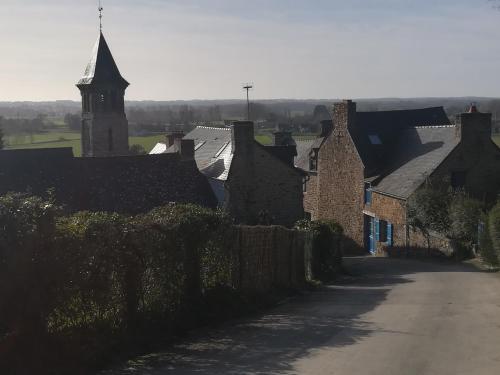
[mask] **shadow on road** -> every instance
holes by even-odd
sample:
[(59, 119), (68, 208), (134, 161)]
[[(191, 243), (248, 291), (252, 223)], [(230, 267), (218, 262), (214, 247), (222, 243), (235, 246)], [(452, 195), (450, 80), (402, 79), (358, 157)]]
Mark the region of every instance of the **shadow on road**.
[(381, 330), (374, 325), (363, 320), (362, 315), (373, 310), (384, 301), (391, 290), (397, 284), (413, 282), (411, 275), (422, 272), (479, 272), (472, 267), (454, 264), (425, 262), (410, 260), (366, 258), (348, 258), (345, 262), (350, 274), (334, 285), (324, 287), (316, 291), (300, 296), (262, 316), (235, 322), (216, 329), (207, 329), (192, 335), (183, 342), (163, 352), (149, 355), (129, 363), (126, 369), (104, 373), (113, 375), (124, 374), (262, 374), (285, 373), (292, 370), (295, 361), (321, 348), (333, 348), (351, 345)]

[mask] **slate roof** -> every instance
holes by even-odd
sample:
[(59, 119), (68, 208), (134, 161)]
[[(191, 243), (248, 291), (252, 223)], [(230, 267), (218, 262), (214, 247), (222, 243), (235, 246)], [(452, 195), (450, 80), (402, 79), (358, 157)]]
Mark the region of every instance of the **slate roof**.
[(395, 149), (392, 156), (392, 162), (388, 164), (388, 168), (382, 173), (382, 177), (374, 180), (372, 184), (373, 190), (401, 198), (406, 199), (425, 181), (456, 147), (461, 142), (457, 134), (457, 128), (453, 125), (448, 125), (444, 126), (437, 126), (415, 127), (404, 129), (399, 132), (396, 142)]
[(297, 151), (297, 156), (295, 159), (295, 166), (305, 171), (309, 171), (309, 155), (313, 148), (319, 148), (324, 139), (325, 138), (317, 138), (319, 139), (304, 140), (300, 140), (296, 141)]
[(182, 203), (192, 203), (210, 207), (217, 207), (217, 201), (207, 180), (198, 170), (194, 161), (182, 160), (178, 154), (173, 154), (96, 158), (74, 158), (71, 148), (22, 150), (0, 150), (0, 194), (11, 192), (30, 192), (44, 197), (49, 189), (53, 189), (57, 202), (66, 205), (70, 211), (90, 210), (95, 211), (109, 211), (134, 214), (148, 211), (155, 207), (173, 202)]
[(121, 75), (110, 50), (102, 32), (101, 31), (93, 49), (91, 59), (87, 66), (84, 74), (78, 83), (77, 86), (108, 84), (112, 84), (119, 85), (125, 88), (129, 86), (129, 84)]
[[(423, 109), (407, 110), (368, 112), (357, 112), (355, 125), (351, 135), (365, 167), (366, 177), (376, 176), (385, 168), (387, 163), (392, 157), (400, 131), (413, 127), (418, 126), (450, 125), (451, 123), (442, 107), (435, 107)], [(370, 136), (377, 136), (381, 144), (375, 144), (370, 140)]]
[[(184, 137), (184, 139), (193, 139), (195, 144), (195, 157), (196, 163), (200, 171), (208, 177), (215, 178), (221, 180), (227, 180), (228, 173), (231, 165), (232, 159), (231, 128), (219, 128), (199, 126)], [(165, 143), (158, 143), (149, 154), (173, 153), (177, 151), (174, 146), (167, 148)]]

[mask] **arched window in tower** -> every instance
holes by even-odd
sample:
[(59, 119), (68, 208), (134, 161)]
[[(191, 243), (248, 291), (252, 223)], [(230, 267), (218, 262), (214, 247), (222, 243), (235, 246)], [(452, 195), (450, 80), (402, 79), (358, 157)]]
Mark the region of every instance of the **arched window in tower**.
[(108, 151), (111, 152), (113, 151), (113, 133), (112, 129), (109, 129), (108, 132)]
[(106, 108), (105, 103), (106, 101), (106, 97), (104, 93), (101, 93), (99, 96), (99, 106), (100, 112), (105, 112)]

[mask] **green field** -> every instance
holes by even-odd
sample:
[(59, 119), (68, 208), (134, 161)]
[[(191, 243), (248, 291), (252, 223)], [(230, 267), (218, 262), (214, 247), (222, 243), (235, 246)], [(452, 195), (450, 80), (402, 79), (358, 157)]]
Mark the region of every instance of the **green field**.
[[(80, 133), (68, 131), (58, 131), (54, 132), (50, 132), (31, 135), (18, 135), (6, 137), (7, 149), (26, 149), (49, 148), (58, 148), (71, 147), (75, 156), (81, 156), (81, 150)], [(130, 137), (129, 142), (130, 145), (139, 144), (148, 152), (159, 142), (164, 141), (165, 135), (155, 135), (153, 136), (142, 136)], [(264, 145), (268, 145), (272, 144), (272, 136), (264, 134), (255, 136), (257, 141)], [(299, 136), (298, 139), (313, 138), (316, 136)]]
[(497, 136), (493, 136), (493, 139), (496, 144), (500, 147), (500, 135), (495, 135)]
[[(80, 133), (66, 131), (68, 132), (54, 132), (35, 134), (32, 137), (28, 135), (19, 135), (6, 137), (7, 149), (26, 149), (49, 148), (58, 148), (71, 147), (75, 156), (81, 156), (81, 150)], [(129, 142), (130, 145), (139, 144), (148, 152), (159, 142), (164, 140), (164, 135), (156, 135), (154, 136), (130, 137)]]

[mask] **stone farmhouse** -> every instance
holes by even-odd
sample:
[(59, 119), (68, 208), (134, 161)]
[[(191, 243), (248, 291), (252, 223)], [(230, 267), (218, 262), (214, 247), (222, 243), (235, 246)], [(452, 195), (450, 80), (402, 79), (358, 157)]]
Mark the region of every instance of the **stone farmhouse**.
[(305, 146), (301, 144), (296, 164), (309, 173), (304, 200), (305, 211), (313, 219), (333, 219), (343, 226), (351, 249), (364, 249), (375, 253), (391, 247), (404, 248), (425, 246), (421, 237), (413, 235), (407, 221), (407, 201), (418, 189), (427, 184), (454, 189), (463, 189), (473, 196), (484, 201), (494, 201), (500, 189), (500, 150), (491, 140), (491, 114), (479, 113), (476, 107), (458, 116), (455, 124), (451, 124), (442, 108), (433, 108), (414, 110), (375, 112), (357, 112), (355, 103), (348, 100), (334, 105), (332, 129), (326, 123), (322, 136)]
[(157, 144), (150, 154), (166, 154), (178, 152), (178, 145), (183, 141), (189, 140), (194, 141), (195, 159), (201, 173), (206, 176), (218, 200), (219, 206), (226, 210), (238, 223), (251, 224), (276, 224), (290, 226), (304, 217), (303, 204), (303, 185), (305, 173), (294, 166), (294, 158), (296, 154), (296, 146), (284, 140), (291, 139), (290, 133), (276, 132), (273, 146), (263, 146), (255, 140), (253, 122), (236, 122), (230, 127), (217, 128), (207, 127), (198, 127), (185, 136), (177, 131), (166, 136), (166, 142)]

